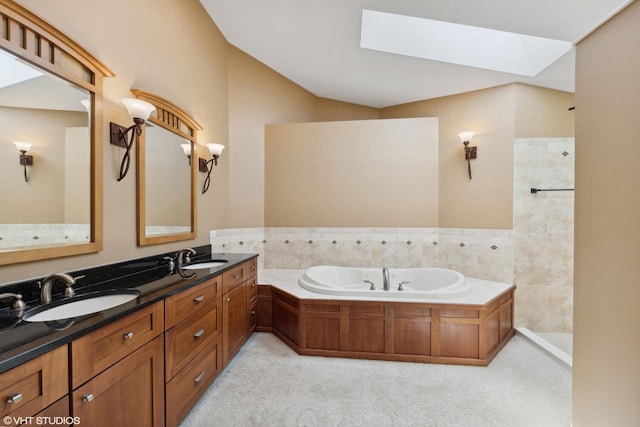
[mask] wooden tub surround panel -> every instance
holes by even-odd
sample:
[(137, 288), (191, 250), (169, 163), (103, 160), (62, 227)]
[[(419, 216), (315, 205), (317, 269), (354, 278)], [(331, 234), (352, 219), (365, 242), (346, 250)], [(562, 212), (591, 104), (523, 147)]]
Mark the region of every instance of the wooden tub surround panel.
[(258, 330), (271, 331), (301, 355), (310, 355), (433, 363), (441, 363), (486, 366), (514, 334), (513, 310), (515, 285), (511, 287), (483, 305), (470, 305), (447, 303), (395, 302), (300, 299), (270, 285), (259, 285), (258, 294), (265, 296), (260, 302), (260, 307), (271, 308), (272, 318), (259, 317)]

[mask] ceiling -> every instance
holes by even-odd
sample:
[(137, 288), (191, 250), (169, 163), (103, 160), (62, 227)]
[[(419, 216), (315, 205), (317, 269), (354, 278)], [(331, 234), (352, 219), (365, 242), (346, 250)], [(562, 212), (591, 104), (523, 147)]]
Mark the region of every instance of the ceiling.
[(360, 47), (362, 13), (363, 9), (473, 26), (576, 43), (633, 0), (304, 0), (199, 0), (230, 43), (309, 91), (320, 97), (379, 108), (415, 101), (456, 94), (516, 82), (574, 92), (575, 49), (571, 50), (535, 76), (531, 77), (378, 51)]

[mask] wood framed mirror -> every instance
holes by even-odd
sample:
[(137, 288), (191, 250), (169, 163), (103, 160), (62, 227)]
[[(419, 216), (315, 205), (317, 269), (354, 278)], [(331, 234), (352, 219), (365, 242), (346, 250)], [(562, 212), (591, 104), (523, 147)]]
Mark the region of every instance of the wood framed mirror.
[[(4, 265), (97, 252), (102, 249), (102, 202), (102, 80), (115, 74), (75, 42), (28, 10), (10, 0), (0, 0), (0, 82), (0, 132), (0, 199), (4, 208), (0, 211), (0, 265)], [(26, 142), (31, 145), (29, 162), (24, 161), (13, 141)]]
[(140, 246), (195, 239), (197, 234), (196, 223), (196, 184), (198, 160), (197, 155), (197, 132), (202, 129), (199, 124), (181, 109), (170, 102), (156, 95), (133, 88), (132, 93), (138, 98), (153, 104), (156, 108), (143, 127), (143, 133), (137, 139), (137, 241)]

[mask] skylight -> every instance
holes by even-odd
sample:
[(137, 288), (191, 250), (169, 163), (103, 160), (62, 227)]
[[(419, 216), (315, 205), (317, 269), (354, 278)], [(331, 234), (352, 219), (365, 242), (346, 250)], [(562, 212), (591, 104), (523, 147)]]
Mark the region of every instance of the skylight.
[(0, 88), (9, 86), (44, 75), (31, 67), (19, 61), (12, 55), (0, 49), (0, 69), (2, 69), (2, 73), (0, 73)]
[(363, 9), (360, 47), (368, 49), (438, 61), (533, 77), (573, 48), (571, 42), (550, 39), (483, 28)]

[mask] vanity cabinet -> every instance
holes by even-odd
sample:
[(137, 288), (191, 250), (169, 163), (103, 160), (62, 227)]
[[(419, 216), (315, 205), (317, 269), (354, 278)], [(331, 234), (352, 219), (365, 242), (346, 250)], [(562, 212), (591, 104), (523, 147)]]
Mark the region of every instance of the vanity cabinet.
[(245, 290), (245, 286), (239, 285), (224, 294), (223, 299), (223, 361), (225, 366), (230, 362), (240, 349), (247, 339), (247, 316)]
[(165, 300), (166, 323), (167, 329), (165, 334), (166, 344), (166, 426), (176, 426), (184, 417), (223, 369), (222, 338), (222, 276), (217, 276)]
[(223, 283), (223, 355), (224, 367), (230, 362), (257, 327), (257, 310), (258, 296), (257, 273), (257, 258), (252, 258), (239, 266), (224, 273), (222, 277)]
[(164, 425), (164, 320), (164, 302), (158, 302), (75, 340), (70, 344), (71, 352), (71, 381), (73, 390), (71, 394), (72, 415), (80, 418), (83, 424), (94, 426), (134, 425), (155, 427)]
[[(69, 409), (68, 400), (62, 399), (62, 405), (57, 401), (67, 395), (69, 391), (68, 384), (68, 349), (65, 345), (10, 370), (0, 374), (0, 414), (4, 417), (9, 416), (15, 419), (22, 417), (31, 417), (44, 413), (55, 413), (69, 416)], [(4, 425), (16, 425), (11, 423), (4, 422)], [(66, 408), (63, 402), (67, 402)]]

